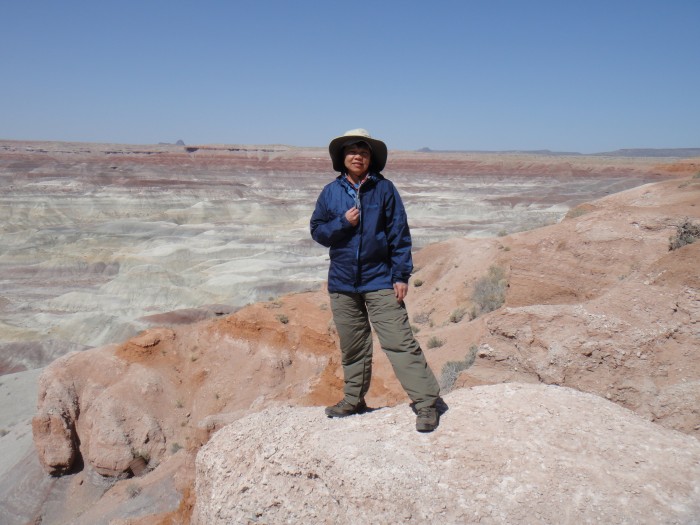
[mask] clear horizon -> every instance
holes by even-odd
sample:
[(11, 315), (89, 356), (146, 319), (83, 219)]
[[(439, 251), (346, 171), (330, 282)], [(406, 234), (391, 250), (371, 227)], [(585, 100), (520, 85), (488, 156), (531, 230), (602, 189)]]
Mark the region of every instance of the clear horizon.
[[(621, 148), (617, 150), (599, 151), (582, 153), (578, 151), (562, 151), (545, 149), (535, 150), (470, 150), (466, 149), (456, 150), (448, 150), (428, 148), (429, 152), (436, 153), (442, 153), (507, 154), (512, 153), (535, 154), (539, 153), (557, 155), (567, 155), (565, 154), (588, 156), (606, 153), (614, 153), (618, 151), (657, 151), (700, 150), (700, 147), (666, 148), (655, 148)], [(175, 146), (178, 141), (168, 142), (161, 141), (157, 143), (147, 142), (140, 143), (88, 141), (57, 140), (49, 139), (17, 139), (0, 137), (0, 142), (13, 142), (42, 144), (47, 143), (82, 144), (109, 145), (133, 147), (164, 146)], [(275, 143), (188, 143), (184, 141), (184, 146), (201, 147), (217, 147), (240, 146), (246, 147), (267, 146), (271, 147), (278, 146), (305, 149), (325, 149), (327, 145), (311, 146), (296, 146), (291, 144)], [(413, 150), (407, 150), (399, 148), (389, 148), (389, 151), (422, 152), (426, 148), (421, 148)], [(668, 155), (657, 155), (662, 158)], [(697, 156), (693, 153), (692, 157)]]
[(278, 144), (320, 148), (349, 128), (364, 127), (395, 150), (532, 151), (594, 153), (626, 149), (700, 148), (699, 45), (695, 26), (700, 17), (700, 1), (593, 1), (576, 5), (551, 1), (441, 2), (433, 3), (385, 1), (368, 6), (302, 1), (223, 2), (125, 2), (116, 4), (85, 2), (15, 2), (4, 5), (0, 36), (4, 80), (0, 85), (0, 139), (17, 140), (141, 144), (175, 143), (179, 139), (188, 144)]

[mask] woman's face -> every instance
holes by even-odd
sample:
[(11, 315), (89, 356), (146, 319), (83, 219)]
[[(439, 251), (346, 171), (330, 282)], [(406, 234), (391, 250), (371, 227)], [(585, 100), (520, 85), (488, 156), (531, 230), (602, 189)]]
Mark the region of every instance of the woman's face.
[(368, 147), (362, 144), (354, 144), (344, 148), (344, 163), (349, 175), (354, 178), (361, 178), (368, 172), (371, 158), (371, 153)]

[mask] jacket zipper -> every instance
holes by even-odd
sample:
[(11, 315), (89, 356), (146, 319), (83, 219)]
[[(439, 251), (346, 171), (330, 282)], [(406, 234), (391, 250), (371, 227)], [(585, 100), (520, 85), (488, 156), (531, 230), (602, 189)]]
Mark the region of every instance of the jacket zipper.
[(356, 255), (356, 272), (355, 287), (357, 293), (358, 287), (360, 280), (360, 255), (362, 246), (363, 234), (363, 214), (362, 210), (361, 195), (362, 185), (361, 183), (357, 190), (357, 195), (358, 203), (360, 204), (359, 208), (360, 212), (359, 225), (358, 223), (360, 239), (359, 240)]

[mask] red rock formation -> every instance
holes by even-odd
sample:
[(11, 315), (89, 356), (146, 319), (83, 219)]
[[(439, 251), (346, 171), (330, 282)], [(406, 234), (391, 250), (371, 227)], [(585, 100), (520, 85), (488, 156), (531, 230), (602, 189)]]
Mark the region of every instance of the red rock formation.
[[(317, 380), (328, 365), (335, 362), (335, 343), (328, 330), (329, 311), (318, 308), (327, 301), (322, 294), (289, 296), (283, 302), (252, 306), (228, 317), (200, 323), (176, 330), (162, 328), (149, 330), (121, 345), (69, 354), (51, 364), (41, 377), (38, 410), (33, 427), (40, 460), (49, 472), (56, 474), (68, 472), (79, 457), (103, 476), (127, 475), (134, 458), (144, 458), (151, 469), (157, 466), (183, 446), (195, 451), (222, 422), (229, 422), (254, 406), (258, 408), (279, 400), (306, 402), (316, 399), (329, 386)], [(281, 321), (283, 315), (293, 319), (291, 323)]]
[[(688, 217), (700, 223), (700, 178), (641, 187), (596, 201), (557, 225), (498, 239), (476, 241), (462, 238), (426, 248), (416, 257), (421, 269), (415, 276), (425, 283), (414, 292), (412, 307), (429, 312), (434, 323), (445, 323), (452, 310), (461, 307), (468, 309), (474, 304), (470, 296), (474, 281), (494, 263), (506, 270), (508, 283), (504, 307), (471, 323), (425, 330), (429, 333), (439, 333), (447, 342), (439, 353), (462, 359), (471, 345), (479, 347), (476, 365), (462, 373), (457, 385), (473, 385), (512, 381), (541, 382), (566, 386), (601, 395), (666, 426), (700, 437), (700, 367), (695, 356), (700, 318), (700, 284), (696, 262), (700, 256), (700, 242), (669, 252), (669, 238), (675, 235), (677, 226)], [(455, 293), (434, 294), (436, 289), (447, 289), (446, 282)]]

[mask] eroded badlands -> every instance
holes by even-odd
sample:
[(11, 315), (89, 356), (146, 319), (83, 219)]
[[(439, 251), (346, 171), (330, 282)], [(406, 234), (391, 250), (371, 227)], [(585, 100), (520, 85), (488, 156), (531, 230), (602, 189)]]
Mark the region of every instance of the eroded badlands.
[[(374, 381), (367, 400), (376, 411), (344, 421), (327, 421), (320, 407), (339, 398), (342, 383), (335, 335), (322, 283), (326, 260), (307, 239), (306, 222), (321, 180), (329, 180), (323, 151), (279, 147), (149, 148), (102, 146), (31, 145), (4, 142), (3, 173), (14, 173), (9, 193), (26, 203), (14, 208), (3, 193), (3, 297), (3, 334), (11, 335), (4, 357), (20, 347), (35, 349), (43, 361), (88, 343), (56, 337), (51, 356), (43, 348), (50, 332), (82, 338), (96, 327), (121, 326), (114, 334), (152, 327), (112, 344), (59, 357), (42, 372), (33, 429), (36, 451), (1, 463), (0, 510), (9, 523), (113, 524), (268, 522), (354, 523), (357, 516), (423, 523), (446, 521), (569, 523), (623, 521), (692, 523), (700, 509), (699, 415), (700, 284), (696, 267), (700, 242), (669, 252), (669, 240), (682, 220), (700, 220), (700, 164), (691, 160), (577, 158), (394, 152), (387, 173), (402, 189), (422, 249), (415, 254), (416, 272), (407, 303), (417, 336), (438, 376), (448, 363), (476, 359), (445, 389), (448, 406), (437, 432), (416, 439), (411, 411), (383, 353), (376, 347)], [(473, 308), (472, 285), (494, 265), (503, 269), (508, 283), (504, 307), (475, 319), (454, 314)], [(168, 313), (168, 300), (216, 277), (222, 297), (204, 294)], [(0, 393), (33, 385), (25, 372), (3, 376)], [(27, 436), (27, 421), (19, 415), (2, 442)], [(348, 485), (354, 476), (366, 476), (373, 497)], [(236, 251), (245, 243), (261, 259)], [(239, 287), (251, 296), (237, 304)], [(279, 254), (286, 264), (267, 267)], [(255, 297), (263, 301), (236, 309)]]
[[(326, 251), (309, 239), (308, 220), (320, 188), (333, 178), (326, 150), (274, 146), (138, 146), (0, 141), (0, 336), (0, 373), (43, 366), (66, 352), (121, 341), (154, 324), (164, 323), (163, 313), (181, 309), (180, 321), (207, 317), (285, 293), (317, 288), (326, 277)], [(416, 248), (453, 237), (486, 237), (530, 229), (559, 221), (570, 208), (584, 201), (669, 176), (671, 160), (404, 152), (391, 152), (385, 174), (399, 186), (408, 210)]]

